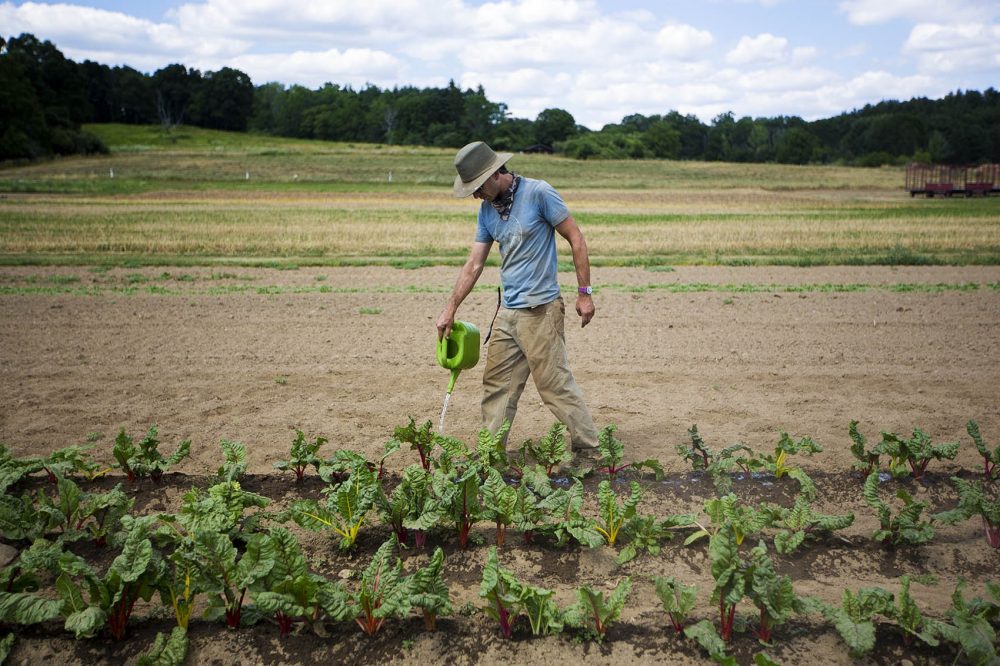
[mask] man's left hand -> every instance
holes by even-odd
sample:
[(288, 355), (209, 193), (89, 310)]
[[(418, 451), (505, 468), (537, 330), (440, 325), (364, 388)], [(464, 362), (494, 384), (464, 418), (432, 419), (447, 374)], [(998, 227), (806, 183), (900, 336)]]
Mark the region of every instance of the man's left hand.
[(591, 295), (581, 294), (576, 298), (576, 310), (581, 319), (581, 327), (585, 327), (592, 319), (595, 313), (595, 306)]

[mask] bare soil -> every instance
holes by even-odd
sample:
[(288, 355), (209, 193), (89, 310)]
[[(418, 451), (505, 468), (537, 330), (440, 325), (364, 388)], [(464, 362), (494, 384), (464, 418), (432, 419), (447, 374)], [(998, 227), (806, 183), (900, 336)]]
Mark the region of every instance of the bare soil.
[[(934, 576), (912, 587), (923, 611), (943, 618), (959, 576), (977, 593), (998, 568), (1000, 553), (988, 547), (978, 521), (939, 527), (933, 543), (890, 550), (870, 540), (877, 520), (860, 496), (861, 477), (852, 470), (848, 424), (855, 418), (871, 441), (883, 430), (907, 435), (919, 426), (937, 442), (962, 441), (956, 460), (931, 463), (926, 481), (887, 481), (886, 498), (901, 485), (939, 512), (956, 504), (948, 476), (974, 474), (982, 464), (964, 428), (969, 419), (977, 420), (988, 443), (1000, 440), (1000, 300), (999, 267), (743, 268), (689, 267), (670, 272), (604, 268), (593, 270), (597, 293), (597, 317), (580, 330), (568, 296), (567, 340), (572, 364), (599, 426), (615, 423), (629, 459), (658, 458), (669, 473), (663, 482), (642, 478), (646, 493), (640, 511), (660, 515), (698, 510), (714, 490), (674, 452), (694, 423), (713, 449), (739, 441), (757, 450), (772, 450), (782, 432), (815, 438), (825, 452), (795, 461), (814, 477), (821, 511), (856, 514), (852, 528), (777, 560), (779, 572), (792, 575), (797, 592), (837, 603), (844, 588), (878, 585), (896, 591), (901, 574)], [(279, 503), (320, 493), (315, 477), (298, 487), (272, 463), (286, 457), (296, 429), (331, 439), (325, 450), (350, 448), (377, 460), (385, 442), (408, 417), (437, 421), (448, 376), (434, 360), (434, 321), (456, 276), (456, 269), (316, 268), (282, 271), (263, 269), (137, 269), (95, 273), (79, 268), (10, 268), (0, 271), (0, 282), (11, 287), (56, 283), (84, 286), (171, 273), (171, 295), (149, 293), (84, 295), (16, 292), (0, 295), (0, 437), (18, 456), (36, 455), (95, 438), (95, 457), (107, 460), (119, 427), (138, 437), (156, 422), (166, 451), (191, 438), (193, 455), (158, 486), (148, 483), (129, 488), (145, 511), (169, 509), (190, 485), (207, 485), (221, 461), (220, 438), (240, 440), (250, 451), (249, 488)], [(555, 658), (601, 663), (701, 663), (708, 660), (692, 643), (674, 636), (649, 578), (671, 574), (700, 587), (696, 618), (718, 619), (709, 600), (711, 581), (704, 541), (684, 548), (682, 532), (661, 551), (618, 567), (614, 549), (561, 549), (509, 539), (501, 563), (527, 582), (555, 589), (558, 603), (571, 604), (576, 586), (590, 584), (609, 590), (626, 575), (634, 581), (631, 601), (603, 644), (581, 642), (568, 635), (534, 640), (524, 629), (506, 642), (479, 610), (444, 620), (436, 633), (424, 633), (420, 619), (389, 623), (371, 640), (351, 625), (331, 626), (327, 638), (305, 633), (282, 640), (270, 623), (228, 632), (223, 626), (193, 621), (188, 664), (298, 664), (316, 660), (419, 663), (536, 663)], [(104, 638), (76, 642), (57, 625), (21, 629), (9, 663), (110, 664), (128, 662), (174, 621), (153, 607), (138, 609), (129, 640), (117, 645)], [(782, 625), (768, 654), (785, 663), (853, 663), (835, 631), (817, 616)], [(481, 606), (477, 590), (492, 530), (481, 525), (475, 545), (465, 552), (444, 532), (432, 540), (447, 550), (446, 572), (455, 606)], [(363, 565), (389, 532), (378, 524), (363, 532), (356, 555), (342, 555), (329, 537), (302, 533), (306, 547), (329, 575)], [(461, 375), (447, 415), (447, 433), (472, 441), (479, 427), (479, 366)], [(883, 623), (876, 652), (863, 663), (952, 663), (951, 648), (903, 647), (898, 630)], [(553, 420), (529, 382), (510, 441), (542, 436)], [(736, 480), (742, 498), (789, 503), (797, 488), (789, 479)], [(495, 306), (496, 292), (472, 293), (458, 314), (486, 330)], [(677, 293), (654, 287), (675, 284), (774, 284), (772, 291)], [(733, 653), (745, 664), (761, 648), (747, 628), (733, 641)], [(785, 291), (786, 285), (865, 284), (869, 289), (849, 292)], [(969, 290), (896, 291), (893, 284), (978, 284)], [(208, 293), (207, 286), (233, 284), (276, 288), (277, 293)], [(415, 453), (404, 451), (387, 459), (390, 478), (415, 460)], [(426, 553), (403, 554), (408, 570), (425, 560)], [(496, 284), (496, 270), (488, 270), (479, 283)]]

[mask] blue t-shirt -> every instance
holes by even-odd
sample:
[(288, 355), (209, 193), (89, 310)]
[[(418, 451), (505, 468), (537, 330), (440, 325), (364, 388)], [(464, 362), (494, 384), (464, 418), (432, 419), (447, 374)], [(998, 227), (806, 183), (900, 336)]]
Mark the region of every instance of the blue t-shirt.
[(489, 201), (483, 201), (479, 212), (476, 236), (476, 242), (497, 242), (501, 253), (501, 281), (503, 289), (503, 305), (508, 308), (527, 308), (549, 303), (559, 297), (560, 293), (557, 277), (557, 255), (554, 235), (556, 226), (570, 216), (567, 207), (555, 189), (545, 181), (521, 177), (508, 220), (503, 220)]

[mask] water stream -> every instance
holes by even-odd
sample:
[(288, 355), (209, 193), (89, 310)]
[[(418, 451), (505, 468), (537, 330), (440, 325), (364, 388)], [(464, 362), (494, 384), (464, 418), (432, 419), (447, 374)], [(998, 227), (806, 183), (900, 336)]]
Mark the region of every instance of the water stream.
[(451, 394), (450, 392), (446, 392), (443, 402), (443, 406), (440, 415), (439, 422), (439, 426), (438, 430), (440, 435), (444, 435), (445, 419), (446, 414), (450, 400)]

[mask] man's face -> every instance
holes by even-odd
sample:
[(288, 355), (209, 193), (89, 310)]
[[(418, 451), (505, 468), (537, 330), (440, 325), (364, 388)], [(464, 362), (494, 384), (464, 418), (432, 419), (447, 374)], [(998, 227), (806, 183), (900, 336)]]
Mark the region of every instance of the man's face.
[(497, 173), (493, 173), (473, 194), (474, 198), (492, 202), (500, 193), (499, 177)]

